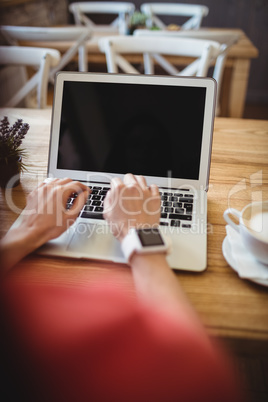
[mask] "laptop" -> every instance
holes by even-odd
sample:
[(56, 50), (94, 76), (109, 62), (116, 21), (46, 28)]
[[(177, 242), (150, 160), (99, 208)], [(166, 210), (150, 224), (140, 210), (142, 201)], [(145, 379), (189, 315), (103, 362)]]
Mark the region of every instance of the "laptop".
[[(207, 265), (207, 197), (214, 117), (216, 84), (212, 78), (201, 78), (66, 72), (61, 72), (56, 77), (52, 117), (48, 170), (48, 178), (62, 178), (69, 177), (87, 184), (92, 190), (92, 194), (82, 210), (75, 224), (59, 237), (47, 243), (38, 250), (40, 254), (78, 258), (104, 260), (119, 263), (126, 263), (118, 241), (111, 233), (108, 225), (102, 215), (104, 198), (110, 186), (111, 179), (115, 176), (123, 178), (126, 172), (145, 176), (148, 184), (156, 183), (159, 187), (161, 198), (161, 213), (160, 230), (164, 236), (168, 236), (172, 244), (172, 252), (167, 258), (171, 268), (193, 271), (203, 271)], [(68, 200), (67, 207), (71, 207), (75, 195)]]

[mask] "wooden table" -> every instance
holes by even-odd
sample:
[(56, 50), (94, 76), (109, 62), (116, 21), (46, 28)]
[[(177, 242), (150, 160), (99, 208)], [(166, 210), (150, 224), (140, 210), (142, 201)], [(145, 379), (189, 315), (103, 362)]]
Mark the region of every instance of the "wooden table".
[[(264, 121), (221, 118), (216, 118), (215, 125), (210, 181), (210, 188), (208, 194), (208, 220), (211, 230), (208, 236), (208, 268), (202, 273), (176, 272), (177, 277), (210, 334), (223, 338), (239, 347), (244, 345), (247, 351), (249, 344), (268, 352), (268, 287), (264, 287), (249, 281), (240, 279), (224, 259), (222, 252), (222, 243), (225, 236), (225, 223), (222, 212), (229, 206), (239, 209), (253, 200), (268, 199), (268, 122)], [(6, 191), (0, 190), (1, 224), (1, 237), (6, 232), (25, 204), (27, 194), (45, 177), (47, 165), (51, 110), (13, 109), (0, 109), (0, 117), (7, 115), (12, 122), (19, 117), (30, 124), (30, 129), (24, 141), (24, 146), (28, 153), (28, 172), (21, 175), (21, 185), (12, 190)], [(112, 278), (126, 286), (133, 293), (133, 285), (129, 268), (125, 266), (93, 261), (84, 261), (59, 258), (43, 257), (33, 254), (22, 261), (14, 270), (14, 275), (34, 281), (46, 281), (59, 282), (64, 278), (71, 283), (78, 283), (84, 286), (96, 276), (101, 276), (104, 281), (108, 281)]]
[[(229, 32), (240, 35), (239, 41), (231, 48), (226, 62), (220, 97), (221, 112), (221, 116), (242, 118), (246, 99), (247, 88), (249, 77), (251, 60), (258, 57), (258, 50), (241, 29), (212, 29), (216, 31)], [(89, 70), (94, 72), (98, 69), (97, 65), (102, 65), (106, 64), (105, 55), (100, 52), (98, 46), (98, 40), (102, 37), (109, 35), (106, 33), (99, 32), (94, 34), (91, 40), (87, 42)], [(31, 46), (39, 46), (55, 48), (64, 53), (67, 48), (71, 46), (71, 43), (65, 42), (34, 42), (21, 42), (21, 44)], [(174, 56), (166, 58), (173, 63), (179, 65), (187, 65), (193, 59)], [(133, 56), (128, 57), (130, 61), (141, 63), (141, 55)]]

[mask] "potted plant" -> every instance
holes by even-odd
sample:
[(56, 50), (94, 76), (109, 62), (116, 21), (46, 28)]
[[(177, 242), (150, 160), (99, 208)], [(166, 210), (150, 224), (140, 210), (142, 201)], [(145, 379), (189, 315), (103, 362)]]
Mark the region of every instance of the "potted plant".
[(146, 23), (147, 17), (146, 15), (138, 11), (135, 11), (131, 16), (129, 22), (129, 34), (132, 35), (135, 29), (141, 29), (146, 27)]
[(22, 119), (18, 119), (11, 127), (7, 117), (5, 116), (0, 123), (0, 186), (3, 188), (10, 187), (14, 187), (19, 184), (20, 180), (20, 172), (27, 169), (22, 160), (26, 155), (25, 150), (21, 148), (22, 141), (28, 131), (30, 127), (28, 123), (23, 123)]

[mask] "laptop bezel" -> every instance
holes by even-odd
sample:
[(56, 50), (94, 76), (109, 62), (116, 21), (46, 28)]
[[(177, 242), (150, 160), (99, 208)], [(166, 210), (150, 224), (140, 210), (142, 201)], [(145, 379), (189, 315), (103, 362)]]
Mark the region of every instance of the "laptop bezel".
[(59, 140), (64, 81), (94, 82), (109, 83), (126, 83), (128, 84), (161, 85), (200, 87), (206, 87), (206, 93), (202, 140), (199, 177), (197, 180), (193, 180), (177, 178), (152, 176), (145, 176), (147, 180), (148, 185), (155, 183), (161, 187), (171, 187), (178, 188), (186, 186), (195, 189), (208, 190), (210, 165), (216, 100), (216, 84), (215, 80), (211, 78), (189, 77), (176, 77), (170, 76), (114, 74), (100, 73), (60, 72), (56, 74), (53, 103), (48, 166), (47, 176), (60, 178), (69, 177), (74, 180), (90, 183), (94, 182), (107, 183), (115, 176), (123, 178), (124, 175), (115, 173), (107, 172), (102, 173), (98, 172), (90, 172), (61, 169), (57, 169), (57, 164)]

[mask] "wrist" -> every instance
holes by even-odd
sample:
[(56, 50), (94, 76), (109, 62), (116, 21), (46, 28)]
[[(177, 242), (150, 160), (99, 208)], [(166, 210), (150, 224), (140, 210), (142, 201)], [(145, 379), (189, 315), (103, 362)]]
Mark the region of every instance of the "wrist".
[(141, 254), (134, 252), (131, 256), (129, 260), (129, 264), (133, 267), (140, 265), (141, 262), (144, 265), (150, 264), (155, 266), (155, 263), (162, 265), (164, 263), (169, 267), (167, 263), (166, 256), (166, 254), (164, 253), (155, 252), (150, 254)]
[(3, 265), (3, 272), (7, 271), (28, 254), (32, 252), (35, 248), (34, 242), (36, 238), (28, 233), (26, 233), (20, 228), (13, 228), (5, 235), (0, 244), (2, 265)]
[(37, 248), (38, 236), (34, 235), (34, 233), (31, 233), (31, 230), (25, 231), (21, 227), (17, 227), (10, 230), (9, 231), (2, 240), (2, 247), (6, 248), (7, 247), (11, 247), (15, 248), (20, 251), (20, 250), (24, 250), (26, 255), (32, 251), (36, 248)]

